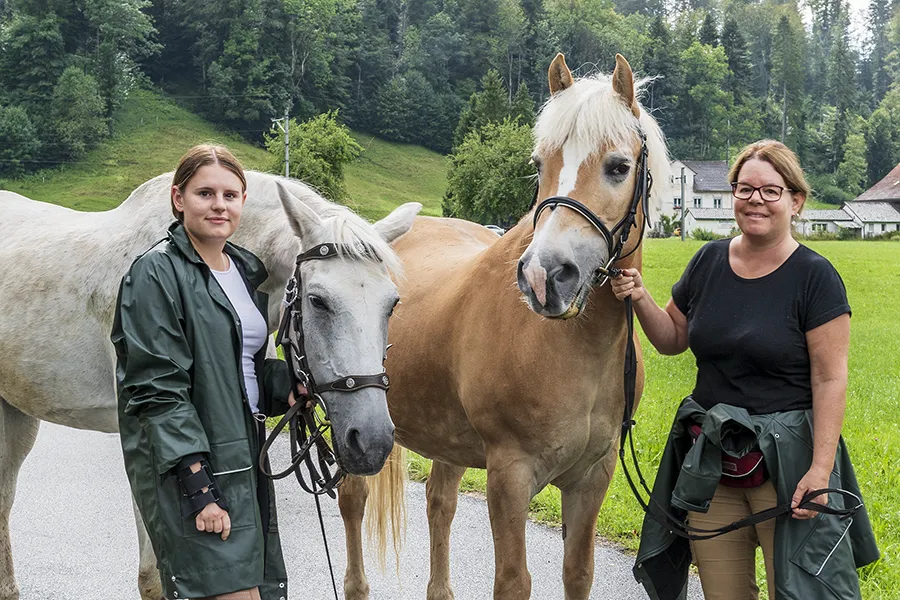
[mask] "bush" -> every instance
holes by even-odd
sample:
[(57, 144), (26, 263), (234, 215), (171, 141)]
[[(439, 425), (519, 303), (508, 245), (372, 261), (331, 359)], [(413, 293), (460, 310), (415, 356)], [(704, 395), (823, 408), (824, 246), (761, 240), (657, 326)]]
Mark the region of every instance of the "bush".
[(100, 94), (97, 82), (93, 76), (83, 73), (78, 67), (69, 67), (61, 75), (54, 89), (51, 105), (51, 116), (61, 150), (67, 156), (77, 158), (108, 134), (107, 122), (104, 116), (105, 104)]
[(470, 132), (451, 158), (447, 189), (443, 202), (443, 215), (473, 220), (482, 223), (496, 223), (508, 229), (527, 209), (533, 199), (534, 187), (533, 177), (534, 169), (529, 163), (533, 144), (530, 126), (521, 125), (516, 121), (507, 119), (499, 124), (489, 123), (481, 129)]
[(37, 133), (26, 111), (22, 108), (17, 106), (7, 107), (0, 106), (0, 174), (14, 176), (21, 174), (32, 159), (39, 155), (41, 145)]
[[(347, 197), (344, 185), (344, 166), (359, 156), (362, 148), (353, 140), (347, 127), (337, 121), (338, 111), (329, 111), (299, 124), (291, 118), (289, 128), (290, 176), (302, 180), (332, 200), (339, 201)], [(280, 128), (274, 127), (265, 136), (265, 147), (274, 155), (271, 170), (277, 173), (284, 173), (284, 133)]]
[(709, 241), (723, 239), (727, 236), (714, 233), (710, 230), (703, 228), (695, 228), (691, 233), (692, 238), (696, 240)]

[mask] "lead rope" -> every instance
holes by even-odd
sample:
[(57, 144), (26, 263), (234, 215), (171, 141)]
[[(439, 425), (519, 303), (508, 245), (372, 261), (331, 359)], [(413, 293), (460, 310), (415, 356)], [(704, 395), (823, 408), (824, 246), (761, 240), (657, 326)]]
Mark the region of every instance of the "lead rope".
[[(335, 600), (339, 600), (338, 595), (329, 548), (326, 534), (321, 506), (319, 498), (320, 494), (313, 494), (315, 500), (322, 537), (331, 579)], [(314, 490), (316, 486), (316, 481), (312, 481)]]

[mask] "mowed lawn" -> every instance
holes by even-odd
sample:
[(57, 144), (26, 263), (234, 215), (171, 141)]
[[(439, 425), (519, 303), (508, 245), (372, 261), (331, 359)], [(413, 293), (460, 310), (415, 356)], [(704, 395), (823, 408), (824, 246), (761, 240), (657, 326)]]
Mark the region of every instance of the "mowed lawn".
[[(807, 242), (810, 247), (832, 261), (844, 279), (853, 311), (851, 340), (848, 406), (844, 431), (883, 559), (862, 572), (863, 599), (870, 600), (894, 600), (900, 597), (900, 461), (900, 267), (900, 244), (891, 242)], [(645, 388), (636, 419), (635, 439), (643, 472), (652, 483), (669, 425), (679, 402), (692, 388), (696, 371), (690, 352), (675, 357), (659, 355), (641, 334), (647, 375)], [(670, 289), (702, 242), (671, 239), (646, 241), (643, 270), (646, 284), (661, 305), (668, 301)], [(598, 520), (598, 534), (635, 551), (643, 514), (618, 468)], [(535, 518), (558, 524), (561, 517), (559, 490), (550, 486), (534, 499), (531, 507)], [(463, 480), (463, 490), (484, 492), (485, 471), (470, 469)], [(413, 456), (410, 470), (415, 478), (427, 476), (429, 461)], [(748, 297), (747, 302), (766, 300)]]

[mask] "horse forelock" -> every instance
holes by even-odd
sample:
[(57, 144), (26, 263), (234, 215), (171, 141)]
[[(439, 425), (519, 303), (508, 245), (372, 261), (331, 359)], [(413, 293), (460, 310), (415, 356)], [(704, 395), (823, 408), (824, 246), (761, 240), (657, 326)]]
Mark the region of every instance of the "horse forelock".
[[(664, 186), (668, 178), (670, 167), (664, 136), (655, 119), (642, 106), (638, 120), (613, 89), (611, 75), (599, 73), (590, 76), (577, 79), (572, 86), (553, 95), (541, 108), (534, 128), (535, 146), (538, 151), (551, 152), (560, 149), (566, 144), (574, 142), (585, 156), (603, 147), (619, 147), (633, 145), (641, 130), (645, 134), (648, 151), (648, 168), (658, 183), (651, 190), (651, 204), (660, 205)], [(635, 81), (635, 96), (640, 97), (651, 77)]]
[(382, 263), (389, 273), (398, 276), (402, 274), (402, 265), (394, 250), (368, 222), (347, 207), (327, 200), (312, 187), (298, 180), (260, 172), (248, 172), (248, 185), (255, 185), (258, 190), (266, 192), (258, 195), (264, 197), (281, 211), (281, 207), (275, 183), (281, 183), (297, 198), (316, 213), (323, 221), (323, 231), (311, 242), (301, 241), (304, 249), (316, 243), (332, 242), (339, 245), (339, 253), (342, 257)]

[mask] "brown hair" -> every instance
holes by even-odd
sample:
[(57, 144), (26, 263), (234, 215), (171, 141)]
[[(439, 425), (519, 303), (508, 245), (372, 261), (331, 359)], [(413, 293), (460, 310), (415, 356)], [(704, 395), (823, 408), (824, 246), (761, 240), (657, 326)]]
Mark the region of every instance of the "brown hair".
[[(794, 152), (781, 142), (769, 139), (765, 139), (753, 143), (745, 147), (737, 156), (728, 174), (729, 183), (735, 183), (742, 167), (748, 160), (757, 159), (770, 163), (786, 182), (786, 186), (795, 193), (803, 193), (804, 201), (810, 197), (811, 189), (806, 179), (798, 158)], [(803, 206), (802, 204), (798, 212), (802, 212)]]
[[(183, 194), (185, 187), (201, 167), (213, 164), (219, 165), (232, 172), (240, 179), (242, 186), (242, 192), (246, 191), (247, 185), (243, 167), (236, 157), (224, 146), (206, 144), (202, 144), (193, 147), (186, 153), (181, 158), (174, 174), (172, 185), (177, 187)], [(175, 208), (174, 201), (170, 200), (172, 212), (176, 219), (183, 223), (183, 213)]]

